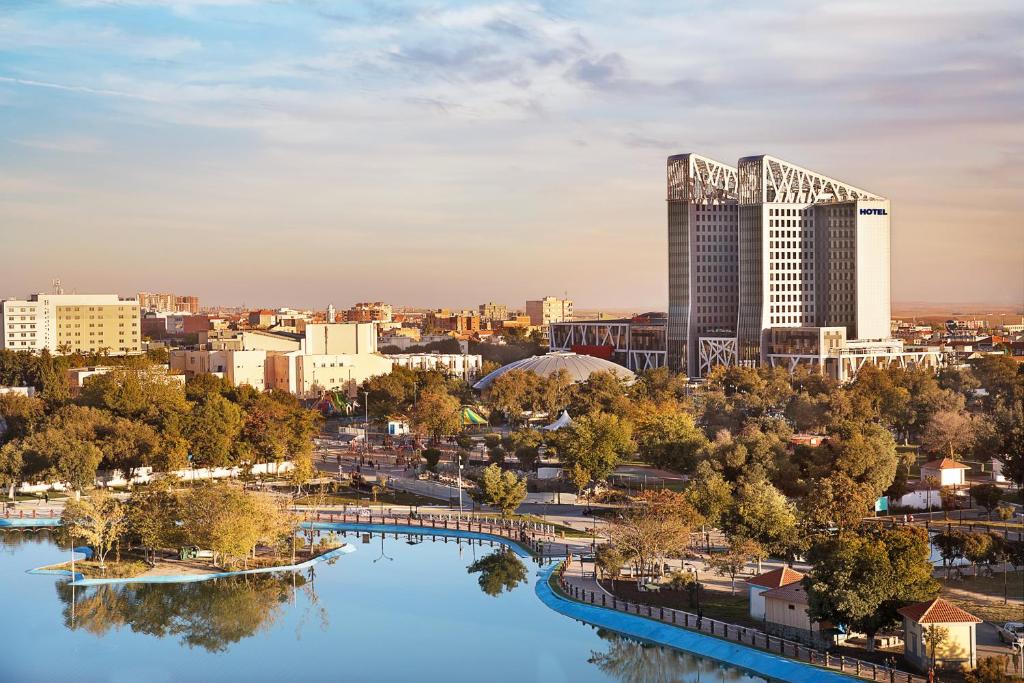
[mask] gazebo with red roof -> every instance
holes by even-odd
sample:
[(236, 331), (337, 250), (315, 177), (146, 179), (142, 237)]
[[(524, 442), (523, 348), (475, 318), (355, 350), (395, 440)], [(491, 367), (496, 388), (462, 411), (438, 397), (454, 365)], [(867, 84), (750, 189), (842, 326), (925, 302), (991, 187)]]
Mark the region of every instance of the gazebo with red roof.
[(922, 482), (930, 477), (936, 479), (941, 487), (966, 484), (966, 471), (971, 468), (955, 460), (948, 458), (941, 458), (924, 463), (921, 467), (920, 478)]

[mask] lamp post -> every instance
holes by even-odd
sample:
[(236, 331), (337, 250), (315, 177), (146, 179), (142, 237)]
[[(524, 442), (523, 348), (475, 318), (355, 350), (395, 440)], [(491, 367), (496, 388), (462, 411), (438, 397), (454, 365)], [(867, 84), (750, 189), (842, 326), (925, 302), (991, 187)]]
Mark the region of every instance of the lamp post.
[(368, 399), (369, 391), (363, 391), (364, 399), (364, 450), (368, 458), (369, 456), (369, 434), (368, 411)]

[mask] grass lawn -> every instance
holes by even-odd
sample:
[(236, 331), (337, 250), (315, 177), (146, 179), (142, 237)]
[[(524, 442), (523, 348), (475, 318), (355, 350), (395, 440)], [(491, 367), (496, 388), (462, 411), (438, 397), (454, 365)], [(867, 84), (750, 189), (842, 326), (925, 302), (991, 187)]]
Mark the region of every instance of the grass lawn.
[[(750, 618), (747, 592), (738, 587), (735, 596), (726, 591), (701, 589), (700, 594), (699, 605), (705, 617), (729, 623), (756, 628), (761, 627), (761, 623)], [(698, 609), (690, 600), (689, 591), (678, 591), (665, 588), (656, 592), (639, 590), (632, 579), (620, 579), (614, 581), (602, 580), (602, 586), (620, 598), (635, 603), (677, 609), (696, 614)]]
[(992, 576), (964, 577), (963, 581), (943, 580), (942, 595), (967, 611), (988, 621), (1000, 622), (1009, 621), (1019, 621), (1024, 608), (1021, 603), (1024, 598), (1024, 572), (1007, 572), (1006, 582), (1010, 604), (1003, 605), (1003, 574), (999, 572)]
[[(75, 571), (87, 578), (128, 578), (138, 576), (147, 571), (150, 567), (144, 562), (142, 558), (131, 553), (122, 553), (120, 562), (114, 561), (114, 555), (112, 552), (108, 557), (105, 568), (101, 568), (99, 562), (94, 560), (75, 561), (74, 565)], [(46, 569), (71, 569), (71, 561), (46, 567)]]

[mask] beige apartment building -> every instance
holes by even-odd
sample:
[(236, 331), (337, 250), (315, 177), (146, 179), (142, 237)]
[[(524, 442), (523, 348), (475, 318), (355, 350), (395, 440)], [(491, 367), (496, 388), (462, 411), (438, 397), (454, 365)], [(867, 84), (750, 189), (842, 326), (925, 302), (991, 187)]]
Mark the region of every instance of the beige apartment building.
[(0, 337), (0, 348), (29, 351), (48, 351), (61, 354), (78, 353), (106, 353), (110, 355), (141, 354), (140, 311), (137, 299), (120, 298), (116, 295), (36, 294), (24, 300), (4, 300), (0, 311), (3, 333)]
[(526, 312), (530, 319), (530, 323), (535, 326), (542, 326), (546, 329), (551, 323), (568, 322), (573, 321), (573, 301), (568, 299), (562, 299), (555, 297), (549, 296), (539, 300), (526, 301)]

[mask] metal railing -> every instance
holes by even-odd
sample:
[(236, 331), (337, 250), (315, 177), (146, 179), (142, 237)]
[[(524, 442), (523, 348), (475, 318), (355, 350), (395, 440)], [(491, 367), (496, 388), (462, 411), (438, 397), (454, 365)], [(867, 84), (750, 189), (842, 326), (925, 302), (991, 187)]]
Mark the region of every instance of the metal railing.
[(788, 658), (870, 680), (894, 683), (928, 683), (926, 678), (887, 666), (850, 657), (823, 652), (800, 643), (768, 634), (756, 629), (728, 623), (675, 609), (631, 602), (603, 592), (597, 592), (572, 583), (565, 574), (564, 569), (559, 571), (559, 584), (565, 596), (577, 601), (655, 620), (660, 622), (694, 630), (741, 644), (774, 653)]

